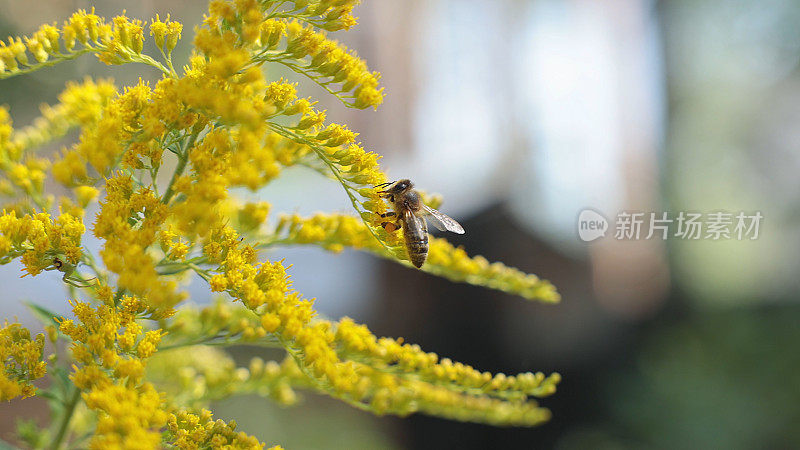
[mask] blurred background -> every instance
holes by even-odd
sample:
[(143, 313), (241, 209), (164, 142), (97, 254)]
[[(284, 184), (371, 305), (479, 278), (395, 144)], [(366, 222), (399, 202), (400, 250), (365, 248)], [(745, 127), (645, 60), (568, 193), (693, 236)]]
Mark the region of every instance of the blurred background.
[[(559, 305), (540, 305), (482, 288), (452, 283), (353, 251), (334, 256), (317, 249), (277, 249), (270, 258), (287, 258), (297, 290), (317, 299), (318, 310), (334, 319), (346, 315), (368, 324), (377, 335), (402, 336), (427, 350), (494, 372), (559, 371), (564, 379), (557, 394), (541, 402), (553, 411), (552, 421), (536, 429), (498, 428), (452, 422), (418, 415), (409, 418), (373, 417), (332, 400), (308, 395), (300, 406), (284, 410), (258, 398), (234, 398), (215, 406), (218, 417), (237, 420), (243, 429), (289, 448), (800, 448), (800, 325), (800, 241), (800, 69), (800, 0), (690, 1), (367, 0), (357, 10), (361, 23), (351, 32), (335, 34), (382, 74), (387, 98), (377, 112), (347, 110), (301, 78), (301, 93), (321, 99), (330, 119), (359, 131), (364, 146), (385, 156), (381, 163), (392, 178), (411, 178), (421, 188), (444, 195), (442, 211), (460, 220), (468, 233), (447, 238), (477, 253), (552, 280), (564, 298)], [(612, 221), (619, 211), (664, 212), (759, 212), (764, 216), (757, 240), (615, 240), (612, 232), (590, 244), (577, 239), (577, 216), (585, 208), (594, 208)], [(100, 15), (126, 14), (143, 19), (169, 13), (186, 26), (175, 57), (182, 65), (206, 3), (172, 0), (131, 2), (55, 0), (40, 1), (0, 0), (0, 36), (30, 33), (42, 23), (65, 20), (75, 9), (96, 6)], [(91, 73), (114, 78), (119, 86), (159, 76), (143, 66), (108, 67), (87, 56), (30, 75), (0, 81), (0, 104), (9, 104), (16, 127), (30, 123), (42, 102), (54, 103), (65, 82)], [(297, 167), (259, 194), (240, 193), (247, 198), (269, 200), (275, 212), (351, 211), (346, 195), (316, 174)], [(0, 317), (14, 317), (37, 328), (20, 300), (32, 300), (60, 312), (68, 311), (58, 272), (20, 280), (18, 264), (0, 268), (5, 295), (0, 304)], [(0, 437), (10, 437), (14, 417), (47, 418), (39, 403), (29, 401), (0, 406)], [(197, 282), (189, 288), (197, 304), (211, 299)], [(243, 347), (234, 351), (243, 362), (255, 353)], [(288, 76), (278, 68), (269, 68), (271, 77)]]

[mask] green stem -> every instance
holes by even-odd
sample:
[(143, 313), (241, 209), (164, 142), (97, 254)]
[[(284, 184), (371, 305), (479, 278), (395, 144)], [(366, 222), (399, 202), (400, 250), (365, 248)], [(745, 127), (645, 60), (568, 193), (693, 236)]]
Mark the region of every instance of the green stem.
[(151, 57), (145, 54), (134, 54), (130, 56), (130, 62), (137, 62), (145, 64), (155, 68), (159, 70), (167, 76), (172, 77), (173, 75), (167, 67), (162, 64)]
[(328, 83), (320, 81), (319, 77), (310, 73), (313, 69), (310, 67), (301, 67), (287, 60), (283, 57), (272, 58), (268, 56), (256, 59), (259, 62), (273, 62), (278, 63), (301, 75), (305, 76), (336, 98), (346, 107), (354, 109), (362, 109), (355, 106), (355, 104), (347, 101), (346, 99), (342, 97), (343, 92), (338, 92), (328, 87)]
[[(278, 134), (286, 138), (302, 144), (306, 145), (313, 150), (320, 160), (329, 168), (331, 172), (343, 187), (355, 210), (360, 213), (359, 203), (348, 184), (334, 164), (327, 156), (321, 146), (305, 137), (293, 132), (278, 124), (271, 122), (267, 122), (268, 126)], [(375, 238), (387, 251), (391, 252), (393, 250), (384, 243), (369, 224), (361, 217), (362, 222), (365, 224), (368, 230)]]
[(367, 412), (374, 413), (373, 409), (368, 405), (344, 393), (337, 392), (330, 384), (313, 375), (305, 363), (302, 352), (286, 339), (278, 337), (279, 341), (289, 355), (294, 359), (296, 364), (299, 369), (308, 380), (309, 385), (319, 392), (340, 400), (356, 408)]
[(107, 282), (106, 277), (102, 270), (99, 268), (93, 255), (88, 249), (84, 248), (83, 251), (83, 255), (85, 258), (84, 263), (91, 268), (94, 273), (96, 278), (104, 284), (108, 283)]
[(159, 52), (160, 50), (161, 54), (166, 62), (169, 69), (170, 74), (169, 75), (173, 78), (177, 78), (177, 74), (174, 69), (171, 56), (171, 51), (167, 53), (165, 53), (163, 48), (159, 47)]
[(163, 345), (159, 346), (159, 351), (165, 351), (173, 349), (200, 345), (224, 347), (238, 345), (245, 345), (269, 348), (283, 348), (278, 341), (250, 341), (227, 337), (225, 336), (213, 336), (215, 337), (201, 339), (192, 341), (178, 342), (173, 344)]
[[(67, 55), (59, 55), (54, 58), (41, 63), (38, 63), (25, 68), (5, 71), (0, 73), (0, 79), (5, 79), (33, 72), (42, 68), (53, 66), (64, 61), (71, 60), (87, 53), (98, 53), (104, 51), (105, 47), (92, 47), (88, 46)], [(149, 65), (161, 71), (167, 75), (172, 75), (166, 67), (157, 61), (145, 54), (131, 54), (129, 57), (129, 62), (137, 62)]]
[(92, 47), (87, 47), (66, 55), (59, 55), (53, 59), (24, 68), (11, 71), (11, 70), (1, 73), (0, 74), (0, 79), (5, 79), (33, 72), (42, 68), (53, 66), (61, 62), (74, 59), (84, 54), (99, 51), (100, 49)]
[(80, 398), (81, 391), (78, 389), (73, 387), (73, 391), (65, 407), (64, 416), (63, 416), (56, 436), (52, 442), (50, 448), (53, 450), (59, 449), (66, 433), (68, 426), (78, 402)]
[(206, 281), (208, 281), (211, 279), (211, 275), (207, 272), (209, 271), (203, 269), (195, 264), (191, 263), (188, 263), (187, 266), (191, 269), (195, 271), (198, 275)]
[(178, 160), (178, 163), (162, 199), (162, 203), (168, 204), (174, 193), (174, 184), (183, 173), (186, 167), (191, 149), (194, 145), (199, 134), (199, 129), (191, 135)]

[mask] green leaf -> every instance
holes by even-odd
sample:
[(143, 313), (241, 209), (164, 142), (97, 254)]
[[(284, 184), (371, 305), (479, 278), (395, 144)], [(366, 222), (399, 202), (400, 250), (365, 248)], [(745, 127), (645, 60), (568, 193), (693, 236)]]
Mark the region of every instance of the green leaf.
[(58, 328), (58, 324), (55, 320), (55, 317), (61, 317), (61, 315), (56, 313), (34, 303), (26, 301), (27, 302), (23, 302), (40, 322), (41, 322), (45, 325), (54, 325)]

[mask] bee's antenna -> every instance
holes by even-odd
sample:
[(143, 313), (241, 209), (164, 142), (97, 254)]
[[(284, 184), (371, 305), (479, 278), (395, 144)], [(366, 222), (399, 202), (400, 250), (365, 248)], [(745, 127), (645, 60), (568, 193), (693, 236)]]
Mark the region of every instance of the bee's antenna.
[(389, 182), (387, 182), (379, 184), (374, 186), (374, 188), (378, 188), (384, 186), (390, 185), (391, 184), (395, 182), (391, 181)]

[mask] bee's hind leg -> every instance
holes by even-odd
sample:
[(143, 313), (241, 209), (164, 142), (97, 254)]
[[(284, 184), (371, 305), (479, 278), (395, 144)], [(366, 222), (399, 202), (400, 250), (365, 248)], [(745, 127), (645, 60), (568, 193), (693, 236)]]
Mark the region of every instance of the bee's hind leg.
[[(387, 232), (391, 233), (401, 228), (401, 223), (399, 220), (394, 222), (382, 222), (381, 225)], [(396, 212), (391, 211), (386, 213), (380, 214), (381, 218), (392, 217), (397, 216)]]
[(401, 224), (398, 220), (398, 222), (385, 222), (381, 223), (381, 225), (387, 232), (392, 233), (400, 229), (401, 228)]

